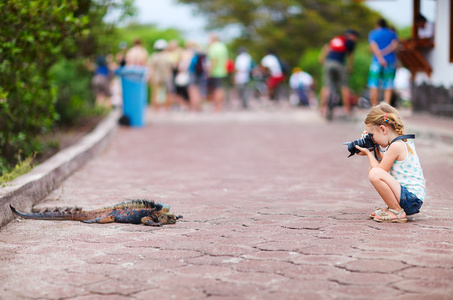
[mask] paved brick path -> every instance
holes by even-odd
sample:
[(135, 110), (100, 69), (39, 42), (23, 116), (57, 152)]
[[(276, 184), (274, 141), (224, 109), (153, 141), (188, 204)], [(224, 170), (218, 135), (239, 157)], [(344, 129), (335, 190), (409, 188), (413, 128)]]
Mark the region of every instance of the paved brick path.
[(261, 112), (166, 116), (149, 114), (149, 124), (143, 129), (122, 128), (105, 152), (88, 163), (38, 206), (81, 206), (87, 209), (99, 208), (135, 198), (148, 198), (171, 205), (174, 213), (184, 215), (184, 219), (176, 224), (159, 228), (126, 224), (92, 224), (29, 220), (13, 221), (0, 230), (0, 298), (5, 299), (331, 299), (451, 299), (453, 294), (453, 239), (452, 210), (453, 146), (420, 139), (416, 142), (428, 182), (429, 196), (421, 212), (405, 224), (379, 224), (367, 218), (373, 207), (383, 205), (366, 178), (368, 166), (365, 157), (346, 158), (348, 152), (341, 143), (361, 136), (361, 125), (338, 120), (331, 124), (321, 121), (313, 111), (289, 111)]

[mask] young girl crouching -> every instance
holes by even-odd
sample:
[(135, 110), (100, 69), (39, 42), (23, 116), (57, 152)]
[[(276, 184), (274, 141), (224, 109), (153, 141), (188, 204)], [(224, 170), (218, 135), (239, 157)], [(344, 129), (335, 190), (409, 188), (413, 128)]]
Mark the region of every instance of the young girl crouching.
[(358, 155), (367, 156), (370, 164), (369, 179), (372, 184), (388, 207), (381, 209), (381, 208), (370, 214), (370, 217), (379, 222), (384, 222), (403, 223), (407, 221), (406, 216), (418, 213), (426, 195), (425, 181), (422, 170), (413, 140), (414, 136), (405, 136), (403, 123), (397, 110), (386, 103), (383, 103), (371, 109), (365, 120), (366, 130), (364, 134), (368, 133), (373, 139), (378, 146), (374, 151), (356, 146), (357, 149), (361, 151)]

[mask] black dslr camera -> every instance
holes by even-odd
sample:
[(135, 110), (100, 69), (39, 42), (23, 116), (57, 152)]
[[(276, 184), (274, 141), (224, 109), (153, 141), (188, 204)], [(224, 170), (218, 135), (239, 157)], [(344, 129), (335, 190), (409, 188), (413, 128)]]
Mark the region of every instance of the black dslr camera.
[(376, 147), (376, 145), (372, 138), (373, 137), (369, 134), (365, 134), (362, 138), (349, 142), (344, 143), (344, 145), (347, 145), (349, 153), (351, 154), (347, 157), (353, 156), (352, 155), (360, 153), (360, 149), (359, 151), (355, 146), (358, 145), (358, 146), (363, 148), (367, 148), (371, 151), (373, 151)]

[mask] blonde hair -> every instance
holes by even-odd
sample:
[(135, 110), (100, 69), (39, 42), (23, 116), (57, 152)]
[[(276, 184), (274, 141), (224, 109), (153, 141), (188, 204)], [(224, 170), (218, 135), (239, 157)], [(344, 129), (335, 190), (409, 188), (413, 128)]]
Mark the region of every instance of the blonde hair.
[[(404, 135), (404, 125), (402, 120), (398, 112), (395, 108), (388, 104), (383, 102), (378, 105), (372, 108), (365, 119), (364, 123), (367, 125), (374, 125), (379, 126), (383, 125), (392, 128), (399, 136)], [(412, 149), (407, 145), (409, 152), (413, 154)], [(403, 139), (404, 143), (408, 139)]]
[(400, 116), (397, 110), (388, 104), (383, 102), (382, 103), (372, 108), (368, 114), (364, 122), (367, 125), (375, 125), (379, 126), (383, 125), (393, 128), (398, 135), (404, 135), (404, 125)]

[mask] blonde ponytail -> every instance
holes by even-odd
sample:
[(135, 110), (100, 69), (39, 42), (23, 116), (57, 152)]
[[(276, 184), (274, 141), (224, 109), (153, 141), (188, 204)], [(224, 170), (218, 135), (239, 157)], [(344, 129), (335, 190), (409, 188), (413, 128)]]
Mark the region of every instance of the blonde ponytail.
[[(405, 134), (404, 131), (404, 125), (400, 116), (398, 112), (395, 108), (384, 102), (383, 102), (378, 105), (372, 108), (365, 119), (364, 123), (367, 125), (371, 125), (382, 126), (380, 125), (388, 126), (394, 129), (396, 133), (400, 136)], [(409, 152), (412, 154), (414, 153), (410, 146), (406, 144)], [(407, 142), (407, 139), (403, 139), (404, 142)]]
[(389, 126), (395, 130), (398, 135), (404, 135), (404, 125), (400, 116), (397, 110), (388, 104), (383, 102), (382, 103), (372, 108), (365, 119), (364, 123), (368, 125), (375, 125), (379, 126), (383, 125), (385, 126)]

